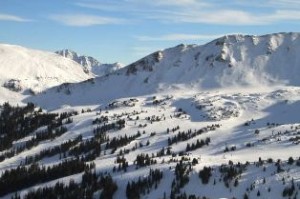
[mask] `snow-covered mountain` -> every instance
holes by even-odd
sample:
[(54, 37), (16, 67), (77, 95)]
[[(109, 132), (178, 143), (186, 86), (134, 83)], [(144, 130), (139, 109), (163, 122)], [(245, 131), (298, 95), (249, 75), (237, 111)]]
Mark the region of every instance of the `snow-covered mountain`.
[(62, 56), (70, 59), (78, 63), (83, 66), (85, 72), (93, 74), (97, 76), (102, 76), (112, 72), (119, 69), (123, 67), (124, 66), (120, 63), (108, 64), (103, 64), (94, 58), (90, 56), (79, 55), (75, 52), (71, 50), (67, 49), (63, 49), (65, 50), (61, 50), (54, 52)]
[(5, 88), (14, 91), (20, 92), (29, 89), (31, 92), (38, 93), (48, 88), (66, 83), (73, 83), (83, 81), (93, 77), (85, 73), (80, 65), (68, 59), (62, 57), (54, 53), (30, 49), (19, 46), (3, 44), (0, 44), (0, 71), (1, 69), (0, 79), (1, 89)]
[(300, 82), (299, 78), (300, 60), (300, 33), (281, 33), (261, 36), (232, 35), (223, 37), (204, 45), (182, 45), (156, 52), (112, 73), (78, 83), (65, 83), (49, 89), (42, 93), (25, 98), (22, 102), (33, 102), (44, 109), (35, 108), (30, 103), (25, 107), (11, 107), (7, 104), (0, 106), (0, 197), (9, 198), (82, 198), (144, 199), (151, 198), (159, 199), (234, 198), (294, 198), (298, 199), (300, 190), (300, 158), (298, 153), (300, 149)]
[[(59, 89), (54, 89), (54, 93), (50, 90), (48, 95), (56, 96), (60, 99), (64, 99), (64, 103), (77, 104), (84, 103), (98, 103), (100, 100), (157, 93), (167, 91), (179, 90), (187, 87), (190, 91), (195, 90), (195, 91), (212, 89), (224, 89), (232, 87), (272, 87), (278, 85), (300, 85), (300, 80), (298, 76), (298, 72), (300, 68), (300, 59), (298, 55), (300, 52), (300, 33), (280, 33), (261, 36), (251, 36), (235, 35), (225, 36), (204, 45), (181, 45), (161, 51), (156, 52), (137, 61), (107, 76), (94, 79), (96, 80), (78, 84), (70, 85), (67, 89), (71, 91), (72, 95), (66, 96), (56, 92)], [(47, 94), (39, 97), (43, 98), (47, 98)], [(94, 96), (92, 99), (88, 96)]]
[(137, 77), (145, 76), (144, 80), (149, 84), (164, 84), (168, 86), (175, 84), (188, 84), (205, 89), (210, 88), (219, 88), (231, 86), (241, 86), (275, 84), (299, 85), (300, 81), (297, 73), (299, 70), (300, 59), (298, 55), (300, 51), (300, 33), (280, 33), (261, 36), (254, 36), (232, 35), (222, 37), (204, 45), (181, 45), (168, 49), (154, 53), (130, 65), (126, 69), (126, 75), (136, 74)]

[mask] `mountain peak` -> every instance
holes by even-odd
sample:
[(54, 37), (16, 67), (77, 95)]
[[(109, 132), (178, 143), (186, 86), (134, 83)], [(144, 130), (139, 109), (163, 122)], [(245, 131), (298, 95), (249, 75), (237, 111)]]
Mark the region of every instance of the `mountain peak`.
[(182, 44), (160, 51), (155, 52), (131, 64), (124, 68), (124, 74), (137, 76), (135, 81), (140, 78), (143, 79), (139, 84), (146, 82), (148, 87), (161, 88), (162, 84), (165, 87), (173, 87), (177, 84), (182, 85), (190, 85), (204, 89), (217, 88), (222, 88), (232, 86), (245, 86), (272, 85), (277, 84), (300, 85), (300, 81), (298, 75), (300, 60), (297, 55), (300, 51), (300, 33), (277, 33), (259, 36), (235, 34), (237, 35), (227, 35), (203, 45), (186, 45)]
[(39, 92), (43, 91), (48, 88), (59, 85), (63, 83), (71, 83), (83, 81), (92, 77), (92, 76), (85, 74), (79, 64), (73, 62), (69, 60), (50, 52), (47, 52), (38, 50), (30, 49), (20, 46), (4, 44), (0, 44), (0, 68), (1, 72), (0, 79), (0, 84), (4, 87), (14, 91), (21, 91), (29, 89), (33, 92)]
[(54, 52), (64, 57), (72, 60), (78, 63), (83, 66), (84, 71), (88, 74), (92, 74), (96, 76), (103, 76), (114, 71), (119, 69), (124, 66), (122, 64), (117, 62), (113, 64), (103, 64), (101, 63), (96, 59), (90, 56), (80, 55), (74, 51), (68, 49), (65, 49)]
[(101, 63), (99, 61), (92, 57), (88, 56), (80, 55), (74, 51), (73, 51), (69, 49), (65, 49), (54, 52), (64, 57), (72, 60), (78, 63), (83, 66), (85, 72), (88, 73), (90, 72), (92, 67), (101, 65)]

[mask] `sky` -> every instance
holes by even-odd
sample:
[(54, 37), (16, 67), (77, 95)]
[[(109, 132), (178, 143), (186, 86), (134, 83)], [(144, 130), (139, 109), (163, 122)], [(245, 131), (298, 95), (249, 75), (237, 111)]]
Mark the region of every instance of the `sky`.
[(25, 47), (49, 51), (54, 51), (64, 49), (71, 49), (82, 55), (88, 55), (94, 57), (103, 63), (109, 63), (120, 62), (124, 64), (129, 64), (155, 51), (175, 46), (182, 43), (187, 44), (196, 44), (201, 45), (224, 35), (233, 34), (259, 35), (280, 32), (300, 32), (300, 0), (178, 0), (56, 0), (0, 0), (0, 43), (20, 45)]

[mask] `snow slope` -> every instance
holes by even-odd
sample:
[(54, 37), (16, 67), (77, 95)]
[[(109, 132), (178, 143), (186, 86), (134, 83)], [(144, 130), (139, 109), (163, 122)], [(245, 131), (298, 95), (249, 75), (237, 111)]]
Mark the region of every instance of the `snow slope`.
[[(59, 145), (67, 140), (72, 139), (81, 134), (85, 141), (94, 137), (93, 129), (104, 124), (92, 124), (96, 118), (108, 118), (108, 123), (115, 122), (120, 119), (125, 119), (125, 128), (118, 130), (112, 130), (108, 132), (109, 139), (118, 138), (125, 135), (132, 136), (138, 131), (143, 132), (141, 136), (121, 147), (114, 153), (109, 149), (104, 151), (94, 160), (97, 172), (109, 172), (118, 184), (118, 191), (114, 194), (114, 199), (125, 198), (126, 185), (129, 180), (137, 180), (146, 176), (150, 169), (159, 169), (164, 172), (164, 177), (157, 188), (142, 196), (141, 198), (163, 198), (164, 191), (169, 199), (173, 179), (175, 179), (174, 172), (176, 164), (184, 157), (186, 164), (195, 158), (199, 163), (194, 165), (189, 176), (190, 182), (182, 188), (181, 192), (214, 198), (242, 198), (245, 192), (254, 199), (259, 189), (264, 198), (280, 198), (284, 187), (290, 185), (293, 180), (298, 187), (300, 183), (300, 166), (286, 164), (286, 160), (291, 157), (298, 161), (300, 145), (292, 140), (298, 139), (300, 124), (298, 114), (300, 110), (300, 87), (288, 87), (272, 91), (268, 90), (256, 91), (252, 89), (225, 90), (219, 91), (198, 91), (195, 95), (185, 90), (166, 94), (165, 92), (155, 95), (134, 97), (130, 96), (126, 98), (116, 99), (107, 103), (99, 99), (98, 105), (85, 104), (75, 107), (66, 105), (55, 111), (72, 111), (76, 110), (80, 113), (72, 118), (73, 122), (66, 125), (69, 131), (57, 138), (41, 142), (36, 146), (0, 163), (0, 172), (8, 168), (15, 167), (23, 161), (26, 156), (33, 156), (46, 149)], [(228, 164), (229, 161), (245, 163), (252, 162), (238, 179), (240, 186), (233, 186), (234, 179), (227, 188), (223, 181), (223, 175), (218, 172), (221, 164)], [(183, 141), (179, 141), (169, 145), (167, 139), (172, 138), (180, 132), (195, 131), (212, 125), (221, 125), (213, 130), (208, 130), (196, 136)], [(157, 164), (137, 169), (135, 162), (136, 156), (143, 153), (149, 155), (153, 154)], [(81, 175), (73, 175), (26, 189), (18, 192), (22, 195), (33, 189), (46, 186), (52, 186), (58, 181), (68, 183), (71, 178), (77, 182), (81, 182)], [(207, 146), (191, 151), (179, 157), (178, 153), (186, 151), (187, 144), (196, 143), (197, 139), (205, 139), (209, 137), (212, 142)], [(124, 154), (129, 166), (126, 172), (122, 171), (112, 172), (114, 167), (118, 167), (116, 159), (121, 150), (130, 152)], [(214, 168), (213, 174), (208, 185), (203, 185), (197, 174), (205, 166), (210, 166)], [(274, 161), (281, 159), (284, 163), (284, 171), (277, 173), (275, 163), (255, 166), (260, 157), (265, 161), (271, 157)], [(38, 161), (42, 166), (50, 166), (60, 161), (58, 155)], [(161, 157), (155, 156), (164, 147), (165, 151), (170, 146), (171, 155), (166, 154)], [(246, 189), (253, 186), (253, 191), (246, 191)], [(26, 138), (15, 142), (16, 144), (25, 140)], [(282, 178), (285, 178), (285, 184), (282, 184)], [(266, 183), (262, 182), (266, 177)], [(255, 133), (257, 129), (260, 133)], [(10, 198), (9, 194), (6, 198)]]
[[(140, 136), (113, 151), (103, 144), (101, 154), (94, 160), (97, 173), (110, 173), (118, 188), (113, 199), (126, 198), (126, 186), (129, 181), (145, 178), (151, 169), (160, 169), (163, 173), (163, 178), (156, 187), (141, 195), (141, 198), (169, 198), (175, 177), (176, 166), (180, 161), (189, 166), (194, 159), (199, 163), (192, 165), (186, 174), (189, 180), (178, 192), (208, 198), (245, 198), (245, 194), (251, 198), (289, 198), (283, 196), (283, 190), (293, 185), (296, 187), (290, 198), (299, 198), (300, 184), (300, 159), (299, 155), (300, 145), (300, 121), (299, 117), (300, 105), (300, 86), (299, 73), (300, 61), (297, 56), (300, 52), (300, 33), (281, 33), (261, 36), (249, 36), (235, 35), (222, 37), (202, 46), (192, 45), (182, 45), (154, 53), (126, 67), (104, 76), (78, 83), (61, 85), (47, 90), (43, 93), (23, 99), (23, 102), (33, 102), (52, 112), (67, 112), (78, 111), (78, 115), (72, 115), (70, 124), (66, 118), (63, 123), (68, 130), (63, 135), (40, 142), (29, 150), (25, 150), (0, 162), (0, 172), (16, 167), (27, 158), (46, 150), (82, 135), (82, 142), (93, 138), (95, 129), (121, 120), (125, 121), (124, 128), (107, 131), (110, 140), (126, 136), (132, 136), (139, 132)], [(52, 186), (58, 181), (68, 184), (71, 179), (79, 183), (82, 179), (82, 172), (18, 191), (21, 196), (40, 187)], [(239, 168), (244, 167), (243, 171), (226, 183), (220, 168), (226, 164), (235, 165)], [(50, 166), (73, 156), (59, 157), (59, 154), (39, 160), (39, 165)], [(136, 159), (138, 154), (148, 154), (157, 164), (141, 167), (137, 166)], [(211, 177), (208, 184), (203, 184), (198, 176), (199, 171), (208, 166), (213, 168)], [(199, 129), (201, 133), (173, 143), (168, 141), (183, 132), (196, 133)], [(187, 146), (210, 137), (210, 144), (186, 152)], [(127, 171), (118, 170), (117, 155), (122, 154), (128, 163)], [(36, 135), (36, 131), (28, 136), (14, 142), (13, 149)], [(294, 163), (286, 163), (290, 156), (294, 159)], [(99, 193), (95, 193), (95, 198), (99, 198)], [(159, 155), (162, 150), (166, 151), (163, 155)], [(13, 193), (4, 197), (9, 199)], [(241, 167), (239, 163), (247, 165)], [(170, 153), (166, 153), (169, 147)]]
[(300, 81), (297, 74), (299, 68), (300, 58), (297, 56), (300, 51), (300, 33), (281, 33), (261, 36), (254, 36), (232, 35), (222, 37), (202, 46), (192, 45), (181, 45), (162, 51), (157, 52), (138, 61), (132, 64), (127, 67), (127, 74), (136, 74), (141, 77), (141, 72), (146, 72), (145, 76), (146, 80), (149, 84), (164, 84), (169, 87), (172, 84), (187, 84), (204, 89), (213, 88), (221, 88), (231, 86), (248, 86), (282, 84), (295, 85), (299, 85)]
[[(73, 105), (88, 104), (96, 104), (100, 101), (124, 97), (158, 93), (184, 89), (192, 91), (215, 89), (223, 89), (241, 87), (269, 87), (289, 85), (290, 86), (296, 86), (300, 85), (299, 73), (300, 59), (298, 55), (300, 52), (300, 33), (279, 33), (270, 35), (258, 36), (247, 36), (237, 35), (225, 36), (215, 40), (207, 44), (199, 46), (195, 45), (181, 45), (162, 51), (156, 52), (111, 74), (83, 83), (71, 85), (62, 88), (49, 90), (47, 93), (27, 100), (37, 102), (41, 101), (41, 105), (56, 107), (65, 104)], [(70, 91), (71, 95), (64, 95), (65, 92), (56, 92), (64, 89)], [(50, 97), (55, 99), (48, 104), (46, 99)]]
[(69, 82), (70, 83), (78, 82), (86, 80), (93, 76), (85, 73), (80, 65), (68, 59), (62, 57), (54, 53), (46, 52), (37, 50), (29, 49), (19, 46), (4, 44), (0, 44), (0, 68), (1, 72), (0, 77), (0, 82), (1, 86), (5, 84), (9, 87), (9, 86), (17, 88), (15, 91), (23, 91), (29, 88), (32, 92), (37, 93), (41, 92), (48, 88)]
[(71, 50), (67, 49), (63, 49), (65, 50), (61, 50), (54, 52), (62, 56), (70, 59), (78, 63), (83, 66), (85, 72), (93, 74), (97, 76), (102, 76), (112, 72), (119, 69), (123, 67), (124, 66), (120, 63), (108, 64), (103, 64), (94, 58), (90, 56), (79, 55), (75, 52)]

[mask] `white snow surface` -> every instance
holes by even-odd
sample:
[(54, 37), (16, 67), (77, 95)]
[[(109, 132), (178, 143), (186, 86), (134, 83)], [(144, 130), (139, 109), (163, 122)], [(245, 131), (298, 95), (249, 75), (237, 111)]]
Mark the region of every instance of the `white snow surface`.
[[(181, 45), (154, 53), (128, 66), (107, 75), (79, 83), (65, 84), (49, 89), (35, 96), (24, 97), (22, 102), (33, 102), (45, 109), (54, 112), (91, 109), (91, 112), (86, 112), (72, 117), (73, 123), (67, 125), (68, 132), (57, 138), (42, 143), (0, 163), (0, 173), (7, 169), (16, 167), (26, 156), (36, 154), (43, 150), (60, 144), (81, 134), (85, 140), (90, 138), (96, 125), (92, 125), (92, 121), (99, 116), (107, 116), (110, 122), (125, 118), (126, 125), (124, 129), (108, 132), (110, 138), (127, 135), (134, 135), (137, 131), (146, 132), (140, 137), (125, 146), (120, 148), (112, 155), (109, 150), (95, 160), (97, 172), (111, 172), (113, 179), (118, 183), (118, 189), (114, 196), (115, 199), (126, 198), (125, 194), (127, 182), (148, 175), (150, 168), (162, 169), (164, 177), (156, 189), (141, 198), (163, 198), (164, 191), (169, 196), (176, 163), (170, 160), (181, 160), (180, 156), (173, 157), (169, 155), (155, 158), (159, 164), (137, 169), (134, 163), (137, 154), (156, 154), (163, 147), (168, 148), (168, 138), (172, 138), (178, 131), (167, 133), (167, 128), (171, 129), (180, 126), (179, 131), (195, 130), (219, 123), (220, 128), (202, 134), (188, 140), (171, 145), (171, 151), (177, 153), (185, 150), (188, 143), (195, 143), (197, 139), (211, 138), (210, 145), (190, 152), (184, 157), (192, 159), (196, 158), (199, 162), (189, 175), (190, 182), (180, 190), (190, 194), (212, 198), (243, 198), (247, 188), (254, 184), (254, 191), (247, 192), (250, 198), (257, 198), (257, 190), (261, 192), (260, 198), (282, 198), (281, 194), (284, 187), (291, 184), (292, 179), (298, 186), (300, 182), (300, 166), (285, 164), (288, 157), (299, 158), (300, 144), (292, 140), (299, 136), (300, 122), (300, 57), (300, 33), (280, 33), (261, 36), (250, 36), (234, 35), (222, 37), (204, 45)], [(259, 157), (266, 161), (269, 157), (275, 160), (280, 159), (284, 161), (284, 172), (276, 173), (274, 164), (265, 164), (266, 169), (251, 164), (239, 179), (239, 186), (226, 188), (223, 182), (219, 182), (222, 177), (218, 170), (219, 165), (230, 162), (257, 162)], [(130, 153), (124, 155), (129, 164), (127, 172), (112, 172), (119, 149), (129, 149)], [(58, 181), (67, 183), (72, 178), (77, 182), (81, 182), (81, 175), (77, 174), (19, 191), (22, 196), (30, 190), (40, 187), (53, 185)], [(215, 169), (208, 185), (203, 185), (197, 174), (204, 166), (211, 166)], [(60, 161), (58, 156), (41, 160), (41, 164), (48, 167)], [(147, 117), (160, 117), (160, 121), (150, 122)], [(145, 146), (132, 151), (132, 147), (141, 143)], [(226, 148), (236, 147), (234, 151), (224, 152)], [(213, 178), (219, 181), (214, 186)], [(283, 177), (287, 183), (283, 186)], [(108, 106), (114, 104), (113, 108)], [(9, 47), (14, 49), (19, 47)]]
[(32, 92), (37, 93), (41, 92), (48, 88), (59, 85), (63, 83), (73, 83), (83, 81), (93, 77), (92, 75), (85, 74), (81, 66), (73, 61), (62, 57), (54, 53), (37, 50), (30, 49), (19, 46), (4, 44), (0, 44), (0, 68), (1, 72), (0, 77), (0, 82), (1, 86), (6, 82), (10, 80), (16, 80), (20, 81), (20, 84), (23, 91), (30, 88)]

